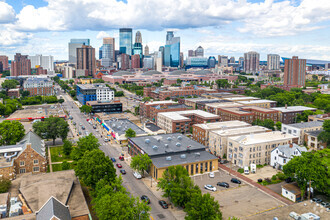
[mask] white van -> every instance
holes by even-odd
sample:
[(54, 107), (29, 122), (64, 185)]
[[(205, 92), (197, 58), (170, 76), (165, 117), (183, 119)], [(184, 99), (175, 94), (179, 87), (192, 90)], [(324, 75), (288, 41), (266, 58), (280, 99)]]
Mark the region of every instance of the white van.
[(249, 168), (250, 167), (246, 166), (244, 168), (244, 174), (248, 175), (249, 173)]
[(141, 174), (137, 172), (133, 172), (134, 177), (138, 179), (141, 179), (142, 178)]
[(105, 138), (104, 141), (107, 142), (110, 140), (107, 138)]

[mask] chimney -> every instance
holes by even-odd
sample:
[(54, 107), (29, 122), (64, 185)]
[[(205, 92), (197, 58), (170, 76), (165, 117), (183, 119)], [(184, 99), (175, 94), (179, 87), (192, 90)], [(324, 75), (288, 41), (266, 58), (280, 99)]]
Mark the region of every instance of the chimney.
[(287, 104), (285, 104), (285, 109), (287, 109)]
[(290, 142), (289, 145), (290, 148), (293, 148), (293, 143)]

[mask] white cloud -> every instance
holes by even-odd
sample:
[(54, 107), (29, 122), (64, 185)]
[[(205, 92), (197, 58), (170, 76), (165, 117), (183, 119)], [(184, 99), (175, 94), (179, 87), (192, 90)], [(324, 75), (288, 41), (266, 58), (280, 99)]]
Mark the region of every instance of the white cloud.
[(14, 10), (13, 7), (4, 2), (0, 1), (0, 24), (9, 23), (14, 21), (16, 15)]
[(10, 29), (0, 29), (0, 46), (19, 45), (24, 43), (34, 35), (28, 33), (20, 32)]
[(109, 37), (111, 36), (107, 33), (103, 31), (100, 31), (97, 35), (96, 39), (97, 38), (98, 39), (102, 39), (108, 37)]

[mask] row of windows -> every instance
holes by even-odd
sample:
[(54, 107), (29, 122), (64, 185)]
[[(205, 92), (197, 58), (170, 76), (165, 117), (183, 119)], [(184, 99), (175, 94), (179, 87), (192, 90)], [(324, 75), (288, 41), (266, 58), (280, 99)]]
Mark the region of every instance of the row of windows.
[[(25, 173), (26, 173), (26, 169), (24, 168), (20, 168), (19, 172), (20, 174)], [(40, 168), (38, 167), (33, 167), (33, 172), (39, 172), (40, 170)]]
[[(20, 161), (20, 166), (25, 166), (25, 161)], [(35, 159), (33, 162), (33, 164), (38, 164), (39, 163), (38, 159)], [(31, 156), (32, 156), (32, 155), (31, 154)]]

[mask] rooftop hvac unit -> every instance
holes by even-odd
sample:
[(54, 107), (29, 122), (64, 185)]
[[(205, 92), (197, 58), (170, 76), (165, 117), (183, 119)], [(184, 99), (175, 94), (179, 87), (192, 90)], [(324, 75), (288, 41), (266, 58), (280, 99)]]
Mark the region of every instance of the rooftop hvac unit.
[(177, 142), (176, 145), (177, 147), (181, 147), (181, 143)]
[(179, 156), (183, 159), (186, 159), (186, 154), (182, 154)]
[(163, 145), (167, 148), (169, 145), (168, 144), (165, 144)]
[(170, 141), (173, 139), (170, 137), (168, 137), (167, 140)]
[(115, 128), (116, 126), (116, 124), (112, 124), (112, 127)]
[(166, 159), (167, 161), (171, 161), (171, 156), (167, 156)]
[(150, 139), (145, 139), (145, 143), (148, 144), (150, 143)]
[(121, 126), (118, 126), (118, 130), (122, 129), (121, 128)]
[(178, 138), (177, 136), (178, 140), (182, 140), (182, 136), (178, 136)]
[(200, 153), (198, 152), (194, 154), (196, 155), (194, 156), (200, 156)]
[(156, 145), (155, 144), (152, 148), (155, 150), (158, 150), (158, 146)]

